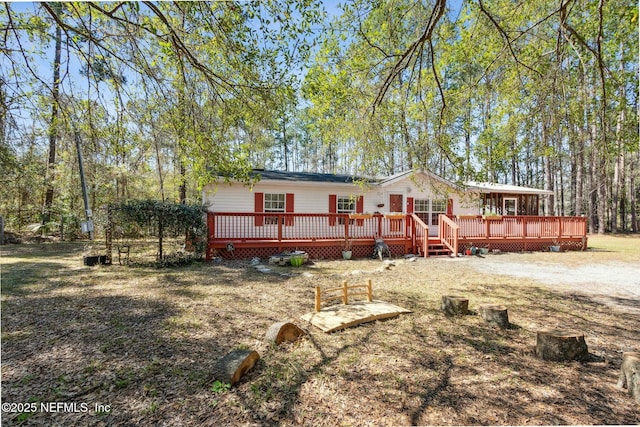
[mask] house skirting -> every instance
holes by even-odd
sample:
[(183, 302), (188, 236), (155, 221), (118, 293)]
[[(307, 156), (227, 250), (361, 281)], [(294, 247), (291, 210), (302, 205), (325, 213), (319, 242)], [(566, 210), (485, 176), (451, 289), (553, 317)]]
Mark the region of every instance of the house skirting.
[(577, 250), (578, 251), (586, 249), (587, 239), (578, 237), (574, 238), (565, 237), (560, 240), (559, 239), (541, 238), (513, 239), (459, 239), (459, 243), (460, 251), (464, 252), (465, 249), (469, 249), (473, 246), (477, 248), (486, 248), (491, 251), (496, 250), (503, 252), (524, 252), (549, 251), (550, 246), (558, 244), (561, 251)]
[[(269, 242), (262, 241), (258, 242), (254, 241), (218, 242), (210, 243), (208, 248), (207, 259), (211, 259), (217, 256), (226, 259), (248, 259), (256, 257), (261, 258), (267, 258), (284, 252), (303, 251), (308, 253), (311, 259), (342, 259), (344, 240), (326, 240), (324, 241), (301, 241), (281, 242), (275, 241)], [(353, 258), (366, 258), (373, 257), (374, 241), (369, 239), (352, 241), (351, 249)], [(411, 252), (411, 240), (401, 239), (384, 239), (389, 247), (392, 257), (399, 257)], [(229, 250), (228, 243), (233, 244), (233, 250)]]

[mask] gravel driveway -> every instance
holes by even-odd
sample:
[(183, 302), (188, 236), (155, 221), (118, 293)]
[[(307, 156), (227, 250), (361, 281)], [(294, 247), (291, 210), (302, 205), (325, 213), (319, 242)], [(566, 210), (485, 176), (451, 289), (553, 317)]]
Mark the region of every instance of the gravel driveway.
[(640, 263), (608, 262), (567, 267), (557, 263), (531, 262), (523, 262), (517, 259), (518, 255), (510, 254), (503, 254), (498, 256), (490, 255), (483, 258), (471, 258), (468, 264), (480, 272), (505, 275), (534, 280), (551, 289), (559, 289), (573, 293), (580, 293), (590, 295), (602, 302), (629, 310), (640, 312)]

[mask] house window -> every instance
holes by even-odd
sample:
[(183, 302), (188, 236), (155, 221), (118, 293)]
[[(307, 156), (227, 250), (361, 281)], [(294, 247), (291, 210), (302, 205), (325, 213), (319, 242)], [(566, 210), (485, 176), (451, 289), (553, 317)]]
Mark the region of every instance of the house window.
[(429, 224), (428, 220), (429, 214), (429, 199), (414, 199), (414, 212), (425, 224)]
[(438, 218), (440, 214), (447, 214), (447, 203), (448, 203), (446, 199), (437, 199), (431, 201), (431, 225), (438, 225)]
[[(264, 193), (264, 212), (272, 212), (285, 213), (285, 193)], [(274, 216), (275, 217), (265, 217), (265, 224), (278, 224), (278, 217)]]
[[(342, 214), (349, 214), (355, 212), (355, 201), (353, 198), (346, 196), (337, 196), (337, 213)], [(339, 224), (344, 224), (344, 218), (340, 217), (339, 220)], [(352, 219), (349, 223), (353, 223)]]

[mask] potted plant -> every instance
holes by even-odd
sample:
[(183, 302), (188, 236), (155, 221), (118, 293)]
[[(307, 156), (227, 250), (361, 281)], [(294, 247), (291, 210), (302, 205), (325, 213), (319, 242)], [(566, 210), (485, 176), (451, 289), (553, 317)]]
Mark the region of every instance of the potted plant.
[(477, 251), (477, 248), (472, 242), (470, 247), (471, 255), (476, 255)]
[(555, 238), (552, 242), (552, 244), (550, 247), (550, 251), (553, 252), (560, 252), (560, 248), (561, 248), (558, 240), (556, 239)]
[(343, 259), (348, 260), (352, 259), (352, 242), (350, 238), (346, 236), (343, 244), (342, 253)]
[(479, 248), (475, 247), (474, 243), (471, 242), (469, 247), (466, 248), (464, 252), (466, 256), (467, 255), (476, 255), (477, 251), (478, 253), (478, 249)]
[(299, 255), (295, 254), (297, 255), (292, 255), (290, 258), (290, 264), (295, 267), (300, 267), (304, 262), (304, 257), (301, 255)]

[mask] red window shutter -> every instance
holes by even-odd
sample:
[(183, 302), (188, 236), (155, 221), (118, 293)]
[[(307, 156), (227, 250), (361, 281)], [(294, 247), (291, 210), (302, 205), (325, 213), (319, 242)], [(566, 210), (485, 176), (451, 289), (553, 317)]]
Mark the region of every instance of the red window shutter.
[(409, 215), (410, 214), (414, 213), (414, 198), (412, 197), (407, 197), (407, 207), (406, 211)]
[[(294, 211), (294, 194), (292, 193), (286, 193), (285, 200), (285, 212), (289, 213), (293, 213)], [(287, 216), (285, 220), (285, 225), (288, 226), (293, 226), (294, 222), (294, 217), (292, 216)]]
[[(331, 214), (335, 214), (337, 211), (337, 195), (329, 195), (329, 203), (328, 212)], [(329, 218), (329, 225), (331, 226), (335, 226), (337, 221), (337, 217), (332, 215)]]
[[(256, 192), (254, 196), (254, 212), (259, 213), (264, 212), (264, 193)], [(254, 226), (264, 226), (264, 215), (255, 215)]]
[(448, 199), (447, 208), (447, 215), (453, 215), (453, 199)]
[[(356, 207), (356, 213), (362, 213), (364, 212), (363, 207), (364, 203), (363, 202), (364, 197), (363, 196), (359, 196), (356, 200), (356, 204), (355, 209)], [(364, 224), (364, 220), (362, 219), (357, 219), (356, 221), (356, 225), (361, 226), (365, 225)]]

